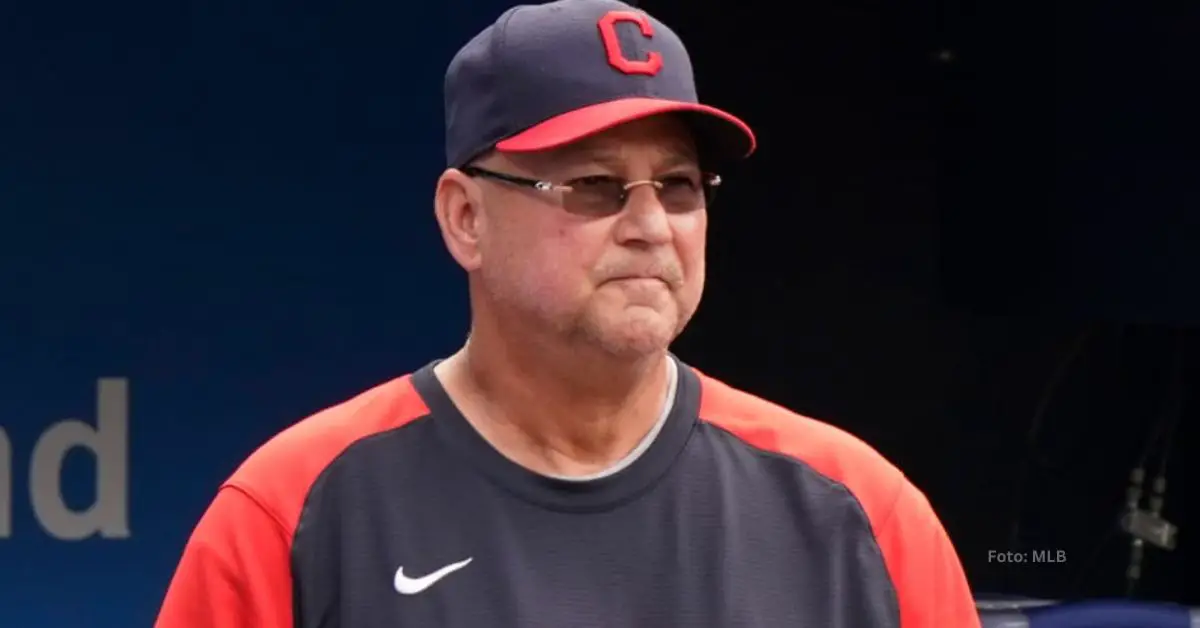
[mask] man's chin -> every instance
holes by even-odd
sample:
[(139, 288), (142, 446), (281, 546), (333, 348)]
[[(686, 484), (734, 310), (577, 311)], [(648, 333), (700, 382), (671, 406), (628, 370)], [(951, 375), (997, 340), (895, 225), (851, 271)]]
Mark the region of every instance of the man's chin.
[(626, 320), (613, 321), (594, 330), (591, 339), (608, 354), (619, 357), (634, 359), (662, 352), (668, 348), (676, 335), (673, 321), (657, 313), (626, 318)]

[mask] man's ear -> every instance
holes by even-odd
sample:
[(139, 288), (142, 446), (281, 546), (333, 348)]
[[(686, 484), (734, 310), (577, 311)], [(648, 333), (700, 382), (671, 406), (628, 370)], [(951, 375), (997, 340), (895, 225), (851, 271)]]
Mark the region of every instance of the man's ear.
[(480, 188), (472, 179), (457, 169), (452, 168), (445, 170), (438, 180), (435, 195), (435, 216), (448, 251), (451, 255), (468, 273), (478, 268), (480, 263), (480, 253), (479, 244), (484, 224), (482, 209), (482, 197)]

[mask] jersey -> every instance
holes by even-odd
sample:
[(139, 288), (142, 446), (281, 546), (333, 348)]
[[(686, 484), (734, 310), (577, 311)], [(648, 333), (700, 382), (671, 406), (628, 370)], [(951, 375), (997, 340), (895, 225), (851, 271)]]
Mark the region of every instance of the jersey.
[(899, 470), (862, 441), (824, 422), (805, 418), (681, 364), (675, 399), (660, 433), (642, 454), (618, 472), (586, 483), (549, 478), (519, 467), (488, 444), (458, 411), (429, 365), (292, 425), (258, 449), (223, 483), (185, 548), (157, 620), (157, 628), (564, 628), (733, 628), (970, 628), (980, 625), (972, 595), (951, 542), (926, 498)]

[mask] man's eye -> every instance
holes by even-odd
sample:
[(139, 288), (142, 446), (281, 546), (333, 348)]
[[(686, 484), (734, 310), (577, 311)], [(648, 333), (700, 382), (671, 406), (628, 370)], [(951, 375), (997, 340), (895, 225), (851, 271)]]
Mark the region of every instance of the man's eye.
[(681, 174), (677, 175), (671, 175), (661, 178), (660, 182), (666, 187), (684, 188), (694, 190), (700, 187), (699, 178)]
[(617, 181), (612, 177), (604, 175), (592, 175), (573, 179), (567, 183), (569, 185), (579, 187), (597, 187), (610, 186)]

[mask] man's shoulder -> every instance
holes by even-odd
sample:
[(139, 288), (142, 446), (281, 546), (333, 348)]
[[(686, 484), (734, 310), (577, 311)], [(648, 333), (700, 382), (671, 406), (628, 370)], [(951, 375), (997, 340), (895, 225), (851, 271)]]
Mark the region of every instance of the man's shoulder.
[(831, 424), (796, 412), (697, 371), (701, 384), (700, 420), (726, 432), (755, 449), (796, 461), (829, 480), (844, 486), (860, 503), (874, 524), (886, 519), (900, 492), (910, 484), (900, 470), (873, 447), (849, 432)]
[(352, 445), (371, 436), (399, 428), (429, 413), (428, 408), (414, 386), (411, 374), (406, 374), (369, 389), (348, 400), (326, 408), (295, 423), (278, 433), (251, 453), (225, 483), (224, 487), (234, 488), (244, 493), (280, 518), (289, 527), (295, 524), (310, 488), (324, 470)]
[(858, 502), (866, 516), (895, 592), (901, 625), (979, 626), (969, 587), (952, 544), (927, 498), (902, 472), (868, 444), (843, 429), (798, 413), (699, 373), (701, 384), (700, 419), (766, 455), (786, 457), (845, 488)]

